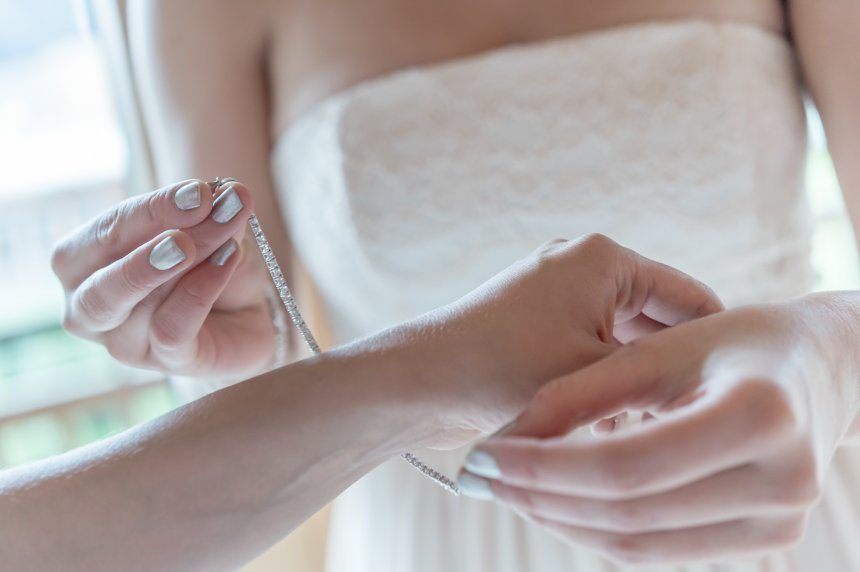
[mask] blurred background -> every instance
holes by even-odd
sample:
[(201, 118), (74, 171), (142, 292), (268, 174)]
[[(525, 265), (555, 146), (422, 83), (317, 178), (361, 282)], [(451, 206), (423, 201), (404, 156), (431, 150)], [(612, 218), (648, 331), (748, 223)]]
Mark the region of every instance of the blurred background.
[(106, 35), (82, 3), (71, 0), (0, 0), (0, 159), (3, 175), (0, 179), (0, 463), (5, 467), (52, 455), (115, 432), (168, 410), (176, 404), (167, 382), (157, 374), (121, 366), (96, 345), (68, 336), (58, 325), (64, 298), (48, 262), (52, 244), (61, 236), (131, 194), (142, 191), (145, 183), (131, 167), (141, 159), (135, 156), (129, 119), (133, 102), (123, 97), (118, 76), (112, 75)]
[[(130, 82), (124, 45), (123, 16), (117, 2), (93, 0), (0, 0), (0, 221), (0, 468), (9, 467), (58, 453), (117, 432), (169, 410), (180, 402), (165, 379), (156, 373), (127, 368), (113, 361), (101, 347), (65, 334), (59, 324), (64, 298), (48, 262), (52, 246), (59, 237), (126, 197), (151, 189), (150, 165), (141, 134), (138, 108)], [(822, 290), (860, 287), (853, 236), (847, 221), (816, 113), (810, 108), (809, 197), (818, 219), (814, 256)]]

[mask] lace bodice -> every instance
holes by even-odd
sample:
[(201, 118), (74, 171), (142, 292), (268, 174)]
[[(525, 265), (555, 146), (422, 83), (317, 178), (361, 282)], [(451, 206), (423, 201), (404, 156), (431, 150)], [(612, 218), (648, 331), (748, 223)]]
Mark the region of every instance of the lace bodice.
[[(406, 70), (363, 83), (321, 103), (292, 124), (276, 146), (271, 162), (296, 250), (319, 291), (337, 342), (348, 341), (454, 300), (548, 239), (599, 231), (645, 255), (678, 267), (713, 286), (729, 305), (790, 296), (809, 290), (813, 277), (809, 262), (810, 232), (802, 185), (806, 146), (804, 114), (792, 52), (783, 38), (744, 25), (686, 21), (633, 26), (524, 46), (515, 46), (450, 62)], [(447, 497), (397, 460), (378, 469), (344, 494), (335, 507), (329, 567), (334, 571), (424, 570), (585, 570), (609, 567), (595, 556), (562, 545), (495, 506)], [(421, 454), (450, 473), (455, 473), (464, 452)], [(773, 561), (797, 570), (813, 552), (800, 547), (796, 556), (781, 556)], [(840, 559), (845, 546), (828, 547)], [(849, 520), (860, 537), (856, 513)]]

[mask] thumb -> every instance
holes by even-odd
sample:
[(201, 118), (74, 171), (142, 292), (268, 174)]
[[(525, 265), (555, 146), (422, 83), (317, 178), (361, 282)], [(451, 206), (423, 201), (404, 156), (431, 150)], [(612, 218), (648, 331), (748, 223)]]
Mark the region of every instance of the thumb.
[(671, 399), (670, 393), (673, 388), (672, 377), (662, 370), (659, 364), (664, 363), (660, 358), (658, 348), (641, 349), (636, 346), (626, 346), (600, 361), (574, 373), (554, 379), (541, 388), (518, 418), (499, 435), (504, 437), (521, 436), (544, 438), (564, 435), (576, 427), (586, 425), (631, 410), (644, 410)]

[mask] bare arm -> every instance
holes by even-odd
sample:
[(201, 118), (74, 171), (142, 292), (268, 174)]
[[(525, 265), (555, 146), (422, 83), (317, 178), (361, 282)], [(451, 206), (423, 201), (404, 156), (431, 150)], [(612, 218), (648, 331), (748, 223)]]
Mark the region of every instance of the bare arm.
[(791, 25), (805, 80), (821, 116), (826, 132), (829, 147), (856, 235), (860, 236), (860, 129), (860, 106), (857, 101), (860, 87), (860, 3), (855, 0), (790, 0), (789, 5)]
[[(52, 264), (66, 291), (65, 327), (74, 334), (102, 343), (114, 357), (128, 364), (191, 377), (219, 378), (229, 383), (271, 369), (277, 346), (267, 295), (272, 286), (244, 226), (250, 212), (257, 213), (285, 270), (289, 271), (285, 234), (270, 184), (268, 162), (267, 103), (263, 69), (265, 38), (264, 10), (244, 10), (240, 2), (137, 0), (129, 5), (129, 27), (137, 83), (142, 96), (161, 179), (176, 175), (183, 182), (163, 188), (161, 196), (141, 198), (132, 209), (141, 216), (128, 218), (129, 202), (101, 214), (98, 222), (58, 243)], [(146, 251), (150, 241), (178, 239), (183, 260), (154, 273), (145, 263), (135, 268), (134, 253)], [(215, 199), (203, 182), (216, 176), (240, 178), (250, 185), (221, 186)], [(239, 250), (235, 263), (224, 265), (223, 253)], [(204, 263), (213, 256), (221, 261), (220, 270)]]
[[(399, 451), (427, 441), (435, 429), (415, 408), (420, 398), (399, 379), (421, 379), (421, 371), (407, 371), (407, 364), (393, 352), (386, 355), (345, 351), (299, 363), (231, 387), (108, 440), (0, 475), (0, 544), (5, 568), (12, 570), (110, 571), (115, 570), (229, 570), (237, 568), (290, 532), (360, 476)], [(423, 399), (426, 410), (432, 410), (430, 399)]]
[(131, 0), (129, 10), (129, 26), (135, 72), (153, 145), (160, 184), (189, 178), (234, 177), (253, 189), (257, 213), (280, 259), (286, 260), (287, 236), (274, 193), (270, 173), (270, 119), (266, 72), (267, 24), (264, 3), (255, 2), (251, 5), (237, 0), (214, 3), (195, 0)]
[(613, 337), (632, 339), (635, 333), (707, 315), (722, 308), (709, 289), (679, 272), (645, 259), (599, 236), (549, 243), (453, 305), (353, 345), (232, 386), (121, 435), (62, 456), (0, 474), (0, 553), (8, 569), (50, 571), (215, 570), (236, 568), (275, 542), (375, 465), (403, 450), (423, 446), (459, 446), (478, 434), (493, 431), (510, 419), (542, 383), (561, 372), (580, 368), (613, 351)]

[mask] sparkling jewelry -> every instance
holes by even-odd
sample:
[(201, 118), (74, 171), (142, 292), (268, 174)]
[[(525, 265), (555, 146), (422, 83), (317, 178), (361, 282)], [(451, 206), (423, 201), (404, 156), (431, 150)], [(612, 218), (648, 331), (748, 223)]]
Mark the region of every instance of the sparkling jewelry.
[[(308, 346), (314, 354), (323, 353), (315, 338), (301, 315), (275, 256), (255, 214), (250, 214), (249, 222), (252, 232), (281, 302), (286, 310), (292, 322)], [(421, 473), (455, 496), (460, 495), (460, 489), (453, 480), (429, 466), (412, 453), (406, 452), (401, 454), (402, 458)], [(213, 181), (207, 183), (214, 194), (220, 187), (235, 181), (235, 179), (218, 177)]]

